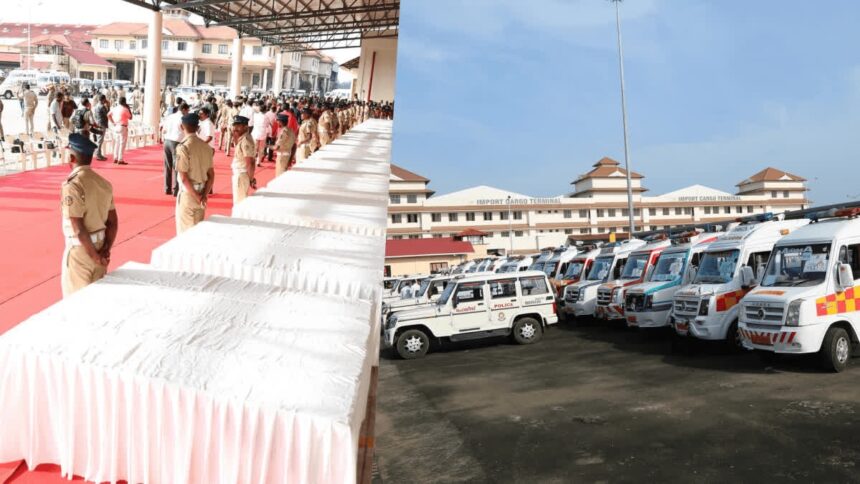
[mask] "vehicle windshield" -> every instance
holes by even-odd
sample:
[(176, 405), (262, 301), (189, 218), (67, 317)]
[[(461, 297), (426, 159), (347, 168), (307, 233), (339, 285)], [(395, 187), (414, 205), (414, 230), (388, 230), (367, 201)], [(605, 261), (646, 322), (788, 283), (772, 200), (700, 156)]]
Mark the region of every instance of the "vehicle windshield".
[(687, 256), (687, 252), (677, 252), (673, 253), (662, 253), (649, 280), (657, 282), (673, 282), (681, 279)]
[(545, 264), (541, 261), (542, 262), (536, 262), (530, 266), (528, 270), (543, 271), (543, 268)]
[(769, 260), (761, 285), (767, 287), (813, 286), (821, 283), (825, 280), (829, 263), (830, 247), (829, 243), (779, 247), (774, 250)]
[(731, 250), (714, 252), (706, 252), (702, 260), (694, 283), (726, 283), (732, 280), (738, 262), (740, 251), (736, 249)]
[(563, 279), (575, 279), (579, 278), (583, 269), (584, 265), (584, 261), (572, 261), (568, 266), (563, 276)]
[(557, 267), (557, 262), (553, 262), (551, 261), (546, 263), (545, 264), (543, 270), (546, 275), (550, 277), (552, 277)]
[(620, 278), (623, 279), (637, 279), (642, 277), (646, 266), (650, 257), (650, 254), (636, 254), (638, 255), (633, 255), (627, 260)]
[(457, 284), (452, 283), (448, 283), (436, 303), (441, 306), (446, 304), (450, 298)]
[(384, 284), (384, 289), (389, 290), (394, 289), (398, 281), (397, 279), (392, 279), (390, 280), (385, 280), (383, 284)]
[(605, 280), (609, 273), (614, 259), (614, 254), (613, 256), (601, 257), (597, 258), (588, 274), (587, 280), (592, 281), (600, 281)]
[(425, 296), (427, 289), (430, 285), (431, 280), (429, 279), (425, 279), (420, 282), (420, 285), (418, 293), (418, 294), (413, 296), (417, 297), (421, 296)]

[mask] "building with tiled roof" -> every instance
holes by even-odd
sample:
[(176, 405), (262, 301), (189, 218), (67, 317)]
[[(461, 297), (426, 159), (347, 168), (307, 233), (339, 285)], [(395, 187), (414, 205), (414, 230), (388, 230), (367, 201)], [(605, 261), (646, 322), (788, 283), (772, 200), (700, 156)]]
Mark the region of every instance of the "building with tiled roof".
[(113, 78), (114, 65), (94, 52), (91, 45), (91, 32), (96, 27), (87, 25), (47, 24), (32, 24), (29, 40), (27, 24), (0, 23), (0, 68), (27, 68), (62, 71), (70, 74), (72, 78), (104, 79)]
[[(229, 85), (233, 51), (237, 32), (230, 27), (220, 26), (207, 27), (191, 23), (186, 12), (178, 9), (167, 9), (162, 24), (162, 80), (165, 85), (179, 86), (214, 85)], [(337, 68), (335, 63), (318, 52), (282, 52), (276, 47), (263, 45), (259, 39), (244, 37), (243, 44), (241, 85), (250, 88), (262, 88), (267, 90), (296, 89), (326, 92), (333, 88), (333, 78)], [(145, 78), (147, 47), (148, 23), (116, 22), (97, 27), (91, 32), (95, 52), (117, 66), (117, 78), (142, 84)], [(275, 86), (275, 71), (278, 67), (278, 55), (282, 72), (280, 86)]]
[[(467, 230), (485, 231), (483, 248), (491, 252), (506, 253), (512, 241), (515, 253), (533, 253), (544, 247), (562, 245), (570, 238), (585, 241), (609, 239), (609, 233), (626, 233), (628, 221), (626, 193), (626, 173), (617, 161), (604, 157), (573, 182), (575, 192), (554, 197), (534, 197), (493, 187), (481, 185), (441, 195), (433, 195), (427, 178), (393, 164), (391, 173), (388, 236), (393, 239), (453, 238)], [(644, 176), (638, 173), (631, 173), (634, 190), (634, 216), (637, 230), (661, 230), (672, 226), (735, 220), (740, 217), (767, 212), (779, 213), (808, 207), (804, 178), (773, 168), (767, 168), (738, 184), (737, 194), (697, 184), (659, 195), (644, 196), (641, 184)]]
[(411, 274), (425, 274), (436, 273), (457, 265), (475, 253), (475, 249), (469, 241), (460, 240), (452, 237), (444, 238), (392, 239), (386, 240), (385, 261), (385, 275), (390, 276), (395, 276)]

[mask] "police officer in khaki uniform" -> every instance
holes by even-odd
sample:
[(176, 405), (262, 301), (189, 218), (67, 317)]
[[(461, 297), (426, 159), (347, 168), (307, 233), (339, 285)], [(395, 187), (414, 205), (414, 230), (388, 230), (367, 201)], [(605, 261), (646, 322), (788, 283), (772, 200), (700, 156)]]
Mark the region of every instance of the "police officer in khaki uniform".
[(90, 167), (97, 146), (80, 133), (71, 133), (69, 137), (70, 160), (73, 170), (62, 186), (62, 227), (66, 241), (61, 270), (61, 284), (64, 297), (102, 278), (106, 272), (110, 259), (110, 252), (118, 231), (118, 219), (114, 203), (112, 185)]
[(208, 195), (214, 183), (214, 149), (197, 135), (199, 124), (199, 116), (193, 113), (182, 116), (182, 127), (185, 137), (176, 148), (176, 169), (179, 180), (179, 193), (177, 197), (175, 220), (176, 219), (177, 234), (180, 234), (203, 220), (205, 213)]
[(302, 113), (302, 122), (299, 131), (298, 137), (297, 159), (297, 163), (305, 160), (312, 154), (314, 147), (314, 143), (318, 143), (318, 131), (316, 126), (316, 122), (312, 117), (312, 112), (309, 108), (305, 108)]
[(332, 139), (333, 124), (331, 118), (331, 113), (329, 107), (325, 105), (324, 110), (320, 116), (318, 124), (318, 133), (320, 146), (323, 147), (330, 143)]
[(234, 206), (246, 198), (251, 184), (250, 175), (252, 172), (256, 156), (256, 145), (249, 132), (249, 119), (244, 116), (238, 115), (233, 118), (232, 129), (232, 138), (235, 143), (234, 157), (231, 164), (232, 172), (232, 179), (233, 201)]
[(27, 134), (32, 135), (34, 132), (34, 114), (38, 104), (38, 96), (30, 88), (30, 84), (24, 83), (22, 97), (24, 109), (25, 129)]
[(277, 156), (275, 171), (277, 177), (287, 170), (291, 156), (292, 150), (296, 140), (296, 134), (290, 129), (287, 126), (289, 122), (289, 117), (283, 113), (276, 116), (280, 127), (275, 144), (275, 149)]

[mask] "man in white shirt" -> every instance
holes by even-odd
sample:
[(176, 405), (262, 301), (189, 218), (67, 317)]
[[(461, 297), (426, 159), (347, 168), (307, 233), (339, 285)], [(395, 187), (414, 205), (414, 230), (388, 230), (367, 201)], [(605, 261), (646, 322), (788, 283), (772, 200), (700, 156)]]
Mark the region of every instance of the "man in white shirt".
[(420, 297), (419, 296), (420, 290), (420, 285), (417, 280), (415, 281), (414, 281), (411, 287), (412, 295), (411, 297), (416, 298)]
[(198, 137), (206, 143), (210, 144), (214, 137), (215, 128), (210, 118), (210, 112), (208, 108), (204, 107), (198, 111), (199, 123), (197, 134)]
[(164, 186), (165, 194), (176, 196), (178, 192), (178, 180), (175, 175), (175, 163), (176, 147), (184, 138), (184, 134), (182, 130), (182, 117), (188, 113), (189, 108), (187, 104), (183, 103), (176, 112), (165, 117), (162, 122), (162, 136), (164, 143), (164, 178), (165, 182)]
[(254, 110), (251, 104), (250, 100), (243, 99), (243, 103), (239, 111), (239, 115), (243, 116), (249, 120), (248, 127), (253, 127), (253, 122)]
[(271, 126), (269, 120), (265, 114), (266, 107), (261, 105), (260, 101), (255, 101), (253, 108), (253, 126), (251, 135), (255, 142), (257, 157), (257, 166), (260, 167), (265, 156), (266, 140), (271, 134)]
[(401, 290), (400, 291), (400, 295), (401, 299), (407, 299), (412, 298), (412, 288), (410, 285), (404, 284)]

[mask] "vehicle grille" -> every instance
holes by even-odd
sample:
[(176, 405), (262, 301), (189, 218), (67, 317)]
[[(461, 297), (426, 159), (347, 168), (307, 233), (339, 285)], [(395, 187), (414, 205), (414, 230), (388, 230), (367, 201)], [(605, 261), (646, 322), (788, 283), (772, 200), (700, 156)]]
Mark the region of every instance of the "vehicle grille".
[(699, 304), (699, 299), (687, 299), (675, 298), (673, 309), (675, 314), (680, 315), (696, 316), (698, 314)]
[(631, 311), (638, 312), (644, 310), (645, 295), (639, 294), (626, 295), (625, 306), (626, 311)]
[(605, 288), (600, 288), (598, 291), (597, 304), (604, 306), (609, 305), (611, 298), (611, 289)]
[(565, 297), (565, 301), (573, 303), (577, 302), (579, 298), (580, 294), (580, 289), (578, 288), (572, 288), (568, 290), (567, 289)]
[(745, 320), (749, 322), (768, 324), (782, 324), (784, 309), (783, 305), (779, 304), (775, 304), (766, 306), (764, 305), (744, 304), (743, 308)]

